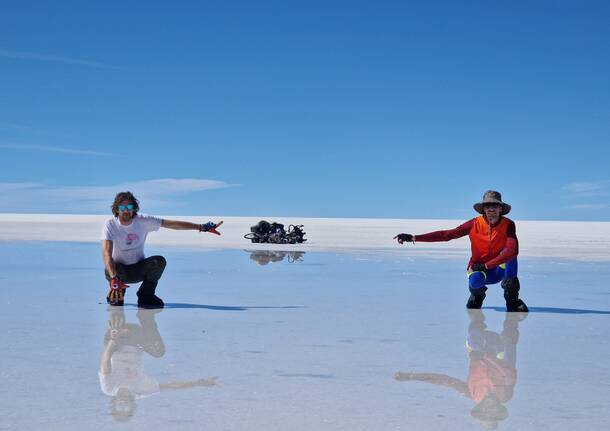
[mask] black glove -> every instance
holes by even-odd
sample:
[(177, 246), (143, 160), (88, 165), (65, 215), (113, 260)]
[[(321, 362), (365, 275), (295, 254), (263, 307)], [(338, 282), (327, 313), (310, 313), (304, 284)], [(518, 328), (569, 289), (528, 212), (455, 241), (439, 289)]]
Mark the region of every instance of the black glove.
[(471, 265), (471, 270), (475, 272), (480, 271), (486, 271), (487, 269), (487, 267), (482, 263), (475, 263)]
[(403, 242), (414, 242), (413, 239), (414, 235), (405, 233), (401, 233), (394, 237), (398, 242), (399, 244), (403, 244)]

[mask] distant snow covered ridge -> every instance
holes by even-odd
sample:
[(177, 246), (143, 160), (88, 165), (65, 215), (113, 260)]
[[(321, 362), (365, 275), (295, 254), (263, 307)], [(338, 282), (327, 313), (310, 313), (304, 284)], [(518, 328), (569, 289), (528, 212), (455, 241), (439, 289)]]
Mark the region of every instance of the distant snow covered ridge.
[[(414, 256), (421, 255), (444, 257), (458, 256), (466, 259), (469, 252), (469, 242), (467, 237), (444, 243), (419, 243), (400, 246), (392, 238), (397, 234), (403, 232), (416, 234), (456, 227), (466, 220), (371, 219), (307, 218), (282, 217), (167, 216), (166, 218), (203, 223), (209, 220), (224, 220), (224, 224), (220, 229), (222, 236), (203, 234), (192, 231), (177, 231), (166, 229), (151, 233), (147, 244), (181, 246), (214, 249), (274, 249), (318, 251), (380, 250)], [(516, 221), (520, 247), (520, 256), (560, 258), (590, 261), (610, 261), (610, 222), (526, 221)], [(99, 242), (102, 224), (110, 216), (102, 215), (14, 214), (0, 214), (0, 241), (38, 241)], [(253, 244), (242, 237), (260, 220), (276, 221), (285, 224), (303, 224), (308, 242), (298, 245), (268, 245)]]

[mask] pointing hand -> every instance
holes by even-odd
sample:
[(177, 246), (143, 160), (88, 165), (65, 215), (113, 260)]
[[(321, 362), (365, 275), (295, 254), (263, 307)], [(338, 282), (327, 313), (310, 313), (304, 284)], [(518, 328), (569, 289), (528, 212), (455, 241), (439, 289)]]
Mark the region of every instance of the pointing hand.
[(223, 220), (216, 224), (210, 221), (206, 223), (201, 225), (200, 227), (200, 231), (203, 232), (207, 232), (212, 233), (217, 235), (221, 235), (221, 233), (217, 231), (217, 228), (221, 226), (223, 224)]
[(402, 233), (397, 235), (392, 239), (396, 239), (397, 240), (399, 244), (403, 244), (405, 242), (414, 242), (414, 237), (412, 234)]

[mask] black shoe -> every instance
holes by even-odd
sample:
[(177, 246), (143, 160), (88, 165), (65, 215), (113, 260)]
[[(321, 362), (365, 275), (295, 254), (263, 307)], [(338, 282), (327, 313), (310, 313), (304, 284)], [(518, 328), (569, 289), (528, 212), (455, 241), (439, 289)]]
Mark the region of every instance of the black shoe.
[(488, 290), (484, 287), (480, 289), (470, 289), (471, 293), (466, 305), (467, 309), (481, 309), (484, 300), (486, 296), (485, 292)]
[(527, 306), (521, 299), (518, 299), (514, 301), (507, 301), (507, 312), (520, 312), (525, 313), (529, 312), (529, 310)]
[(153, 294), (154, 295), (141, 295), (143, 296), (138, 295), (138, 307), (143, 308), (151, 309), (158, 308), (164, 308), (164, 303), (162, 299)]

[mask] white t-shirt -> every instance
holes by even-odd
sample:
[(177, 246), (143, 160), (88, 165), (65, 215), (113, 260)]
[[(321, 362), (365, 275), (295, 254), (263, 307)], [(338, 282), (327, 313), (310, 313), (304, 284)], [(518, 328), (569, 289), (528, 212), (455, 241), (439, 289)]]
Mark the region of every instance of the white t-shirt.
[(121, 225), (117, 217), (106, 220), (102, 230), (101, 240), (113, 240), (113, 250), (112, 257), (115, 262), (127, 265), (131, 265), (136, 263), (145, 258), (144, 251), (144, 245), (148, 233), (159, 230), (162, 223), (162, 219), (155, 217), (143, 215), (137, 215), (128, 226)]
[(120, 388), (127, 388), (137, 399), (149, 396), (154, 394), (160, 392), (160, 386), (158, 381), (153, 378), (146, 375), (143, 368), (143, 354), (141, 350), (133, 346), (121, 346), (111, 357), (111, 370), (109, 374), (98, 373), (101, 389), (106, 395), (115, 396), (118, 392)]

